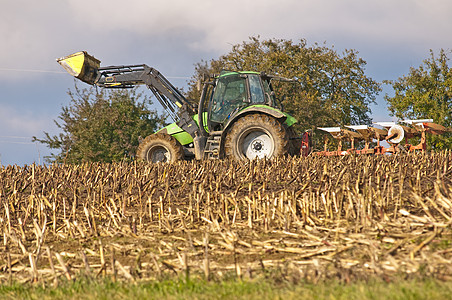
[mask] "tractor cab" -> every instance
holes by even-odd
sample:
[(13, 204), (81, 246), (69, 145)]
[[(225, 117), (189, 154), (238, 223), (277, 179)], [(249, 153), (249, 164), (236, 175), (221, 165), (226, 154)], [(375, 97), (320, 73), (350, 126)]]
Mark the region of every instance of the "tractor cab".
[(208, 109), (209, 131), (218, 131), (223, 129), (225, 124), (238, 112), (247, 107), (253, 105), (267, 105), (275, 108), (276, 104), (274, 93), (271, 87), (270, 78), (260, 73), (254, 72), (237, 72), (223, 71), (217, 78), (215, 82), (215, 87), (210, 99)]

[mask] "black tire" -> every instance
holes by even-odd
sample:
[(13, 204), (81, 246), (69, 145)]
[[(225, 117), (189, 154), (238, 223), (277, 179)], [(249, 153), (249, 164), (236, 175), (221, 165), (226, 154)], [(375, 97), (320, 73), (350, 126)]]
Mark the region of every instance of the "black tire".
[(224, 148), (226, 157), (232, 158), (236, 160), (242, 160), (260, 158), (271, 158), (287, 154), (288, 150), (288, 136), (283, 124), (274, 118), (263, 114), (251, 114), (243, 117), (236, 122), (226, 136), (225, 144)]
[(157, 133), (148, 136), (141, 142), (137, 150), (137, 157), (142, 160), (153, 163), (162, 162), (174, 162), (183, 158), (184, 154), (183, 148), (179, 142), (173, 137), (167, 134), (163, 133)]

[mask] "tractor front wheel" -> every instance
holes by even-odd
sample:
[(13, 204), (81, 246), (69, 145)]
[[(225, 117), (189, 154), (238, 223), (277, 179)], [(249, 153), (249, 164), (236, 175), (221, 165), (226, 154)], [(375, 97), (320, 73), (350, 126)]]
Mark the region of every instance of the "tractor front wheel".
[(286, 130), (281, 122), (270, 116), (259, 114), (246, 115), (235, 123), (226, 137), (225, 146), (225, 156), (238, 160), (262, 158), (266, 157), (270, 158), (287, 154), (288, 150), (288, 138)]
[(184, 153), (181, 144), (173, 137), (167, 134), (163, 133), (157, 133), (148, 136), (141, 142), (137, 150), (137, 154), (138, 158), (147, 162), (155, 163), (160, 162), (174, 162), (183, 158)]

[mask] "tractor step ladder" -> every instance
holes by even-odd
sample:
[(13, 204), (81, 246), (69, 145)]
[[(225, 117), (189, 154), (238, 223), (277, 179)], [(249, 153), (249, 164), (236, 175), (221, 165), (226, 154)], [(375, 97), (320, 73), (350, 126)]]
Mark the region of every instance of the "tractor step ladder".
[(210, 137), (209, 137), (206, 143), (206, 146), (204, 152), (204, 159), (219, 159), (220, 149), (221, 135), (214, 135)]

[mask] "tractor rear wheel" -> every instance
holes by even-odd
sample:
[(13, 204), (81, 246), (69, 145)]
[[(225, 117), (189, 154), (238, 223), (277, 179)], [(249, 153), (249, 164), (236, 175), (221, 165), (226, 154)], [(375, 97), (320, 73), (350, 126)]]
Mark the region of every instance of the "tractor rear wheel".
[(261, 114), (246, 115), (235, 123), (226, 137), (225, 144), (225, 156), (238, 160), (261, 158), (265, 157), (270, 158), (287, 154), (288, 150), (288, 138), (286, 130), (281, 122), (272, 117)]
[(184, 152), (182, 147), (180, 143), (173, 137), (167, 134), (163, 133), (157, 133), (148, 136), (141, 142), (137, 150), (137, 154), (138, 158), (147, 162), (155, 163), (160, 162), (174, 162), (183, 158)]

